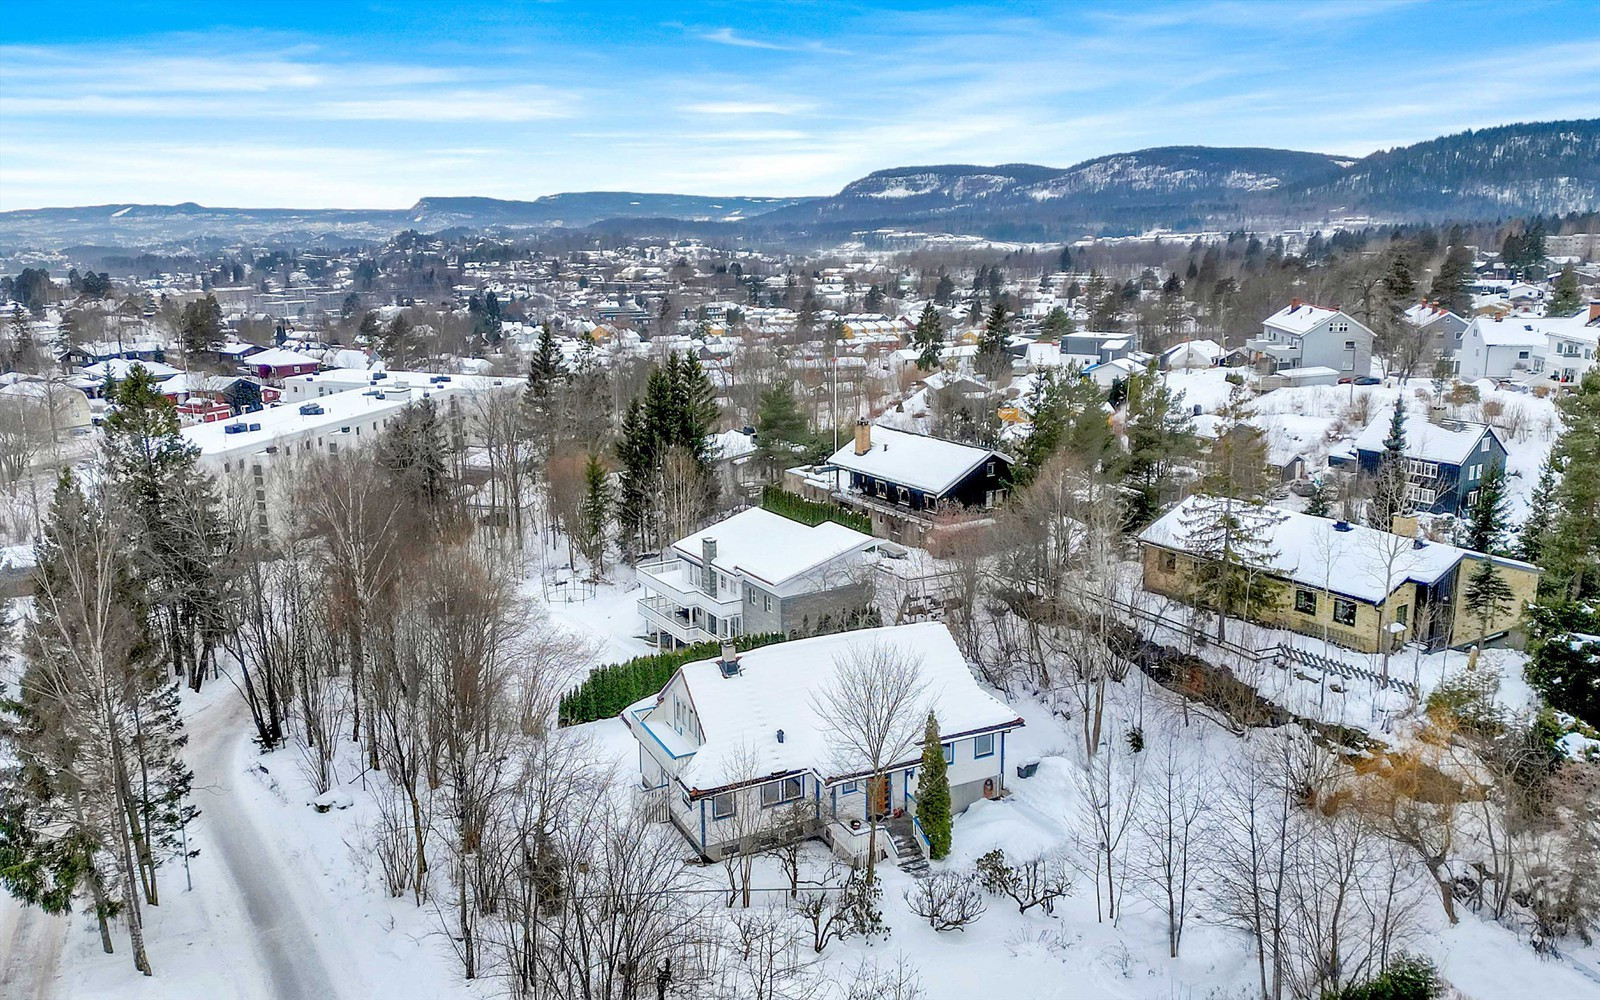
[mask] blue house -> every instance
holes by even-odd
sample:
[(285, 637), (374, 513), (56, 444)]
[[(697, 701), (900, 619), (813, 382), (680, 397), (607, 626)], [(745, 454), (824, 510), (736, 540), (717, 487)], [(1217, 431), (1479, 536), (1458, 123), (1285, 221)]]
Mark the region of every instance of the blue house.
[[(1405, 422), (1405, 456), (1407, 464), (1407, 499), (1418, 512), (1463, 516), (1476, 500), (1478, 486), (1491, 471), (1505, 468), (1507, 449), (1495, 429), (1487, 425), (1448, 420), (1435, 423), (1412, 417)], [(1377, 473), (1393, 414), (1392, 407), (1381, 410), (1357, 439), (1355, 445), (1360, 472), (1369, 475)]]

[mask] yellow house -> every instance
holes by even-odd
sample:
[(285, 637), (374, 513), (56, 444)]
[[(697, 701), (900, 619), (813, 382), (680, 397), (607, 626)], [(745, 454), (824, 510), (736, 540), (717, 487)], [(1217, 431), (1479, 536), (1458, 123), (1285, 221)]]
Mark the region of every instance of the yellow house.
[[(1397, 518), (1394, 532), (1273, 508), (1276, 522), (1257, 533), (1251, 548), (1264, 554), (1253, 569), (1281, 585), (1273, 606), (1238, 609), (1235, 613), (1261, 624), (1310, 635), (1365, 652), (1378, 652), (1416, 640), (1432, 649), (1465, 645), (1515, 629), (1526, 604), (1533, 599), (1542, 572), (1536, 565), (1417, 538), (1415, 518)], [(1210, 557), (1189, 540), (1219, 500), (1191, 496), (1140, 533), (1144, 589), (1185, 601), (1195, 597), (1194, 570)], [(1464, 598), (1471, 576), (1483, 560), (1491, 561), (1513, 598), (1485, 620)]]

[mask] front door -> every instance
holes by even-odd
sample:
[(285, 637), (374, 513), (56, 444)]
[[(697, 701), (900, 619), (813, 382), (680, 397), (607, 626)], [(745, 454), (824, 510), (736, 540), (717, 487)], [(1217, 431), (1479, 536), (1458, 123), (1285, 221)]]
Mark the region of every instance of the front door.
[(869, 819), (877, 819), (888, 815), (890, 811), (890, 799), (889, 780), (887, 776), (868, 779), (868, 797)]

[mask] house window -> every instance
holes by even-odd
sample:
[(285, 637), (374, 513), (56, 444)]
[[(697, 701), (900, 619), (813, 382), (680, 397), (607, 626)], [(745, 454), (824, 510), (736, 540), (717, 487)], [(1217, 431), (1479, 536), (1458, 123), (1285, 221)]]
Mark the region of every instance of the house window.
[(797, 776), (784, 778), (779, 781), (765, 784), (761, 786), (761, 803), (763, 808), (768, 808), (800, 799), (803, 793), (803, 779)]
[(992, 461), (987, 464), (987, 475), (992, 478), (996, 475), (996, 464)]
[(1479, 491), (1473, 490), (1468, 493), (1466, 502), (1469, 507), (1475, 505), (1477, 502)]
[(1176, 571), (1177, 563), (1176, 554), (1172, 552), (1168, 551), (1161, 554), (1161, 571), (1170, 573)]
[(1353, 627), (1356, 622), (1356, 602), (1340, 598), (1334, 598), (1332, 616), (1335, 623)]
[(841, 794), (854, 794), (859, 793), (861, 789), (859, 781), (848, 781), (839, 786), (839, 790)]
[(955, 759), (954, 744), (952, 743), (942, 744), (943, 754), (946, 764), (953, 764)]
[(908, 489), (902, 486), (903, 487), (898, 487), (898, 499), (900, 504), (909, 504), (910, 496)]
[(1295, 593), (1294, 605), (1297, 612), (1314, 616), (1317, 612), (1317, 596), (1315, 592), (1304, 589), (1297, 589)]
[(1401, 605), (1396, 608), (1394, 617), (1396, 622), (1402, 625), (1409, 625), (1409, 605)]
[(772, 610), (772, 604), (771, 595), (767, 594), (762, 594), (763, 611), (770, 613)]
[(730, 792), (717, 795), (713, 797), (712, 804), (713, 819), (720, 820), (733, 817), (736, 813), (735, 794)]
[(1356, 342), (1353, 340), (1349, 340), (1345, 342), (1345, 350), (1355, 350), (1356, 346)]
[(993, 755), (995, 748), (995, 737), (993, 733), (976, 736), (974, 740), (974, 758), (984, 758)]
[(1489, 449), (1489, 441), (1487, 437), (1484, 437), (1480, 442), (1480, 452), (1487, 452)]

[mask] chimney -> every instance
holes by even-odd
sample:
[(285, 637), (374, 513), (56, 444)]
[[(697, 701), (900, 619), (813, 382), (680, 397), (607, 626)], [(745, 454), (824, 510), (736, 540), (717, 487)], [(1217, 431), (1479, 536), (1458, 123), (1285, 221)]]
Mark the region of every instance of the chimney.
[(703, 591), (712, 596), (716, 596), (716, 575), (713, 564), (717, 556), (717, 543), (714, 538), (706, 537), (702, 542), (701, 586)]
[(1600, 299), (1591, 299), (1588, 304), (1588, 308), (1587, 323), (1593, 323), (1600, 319)]
[(858, 456), (865, 455), (871, 448), (870, 424), (866, 419), (862, 418), (857, 420), (854, 432), (854, 454)]
[(1391, 532), (1398, 536), (1416, 539), (1418, 531), (1418, 518), (1414, 515), (1395, 514), (1392, 519)]
[(1290, 311), (1292, 312), (1298, 309), (1302, 304), (1302, 300), (1298, 298), (1292, 298), (1290, 302)]
[(718, 664), (722, 676), (726, 678), (736, 676), (739, 672), (739, 659), (734, 642), (728, 641), (722, 644), (721, 653)]

